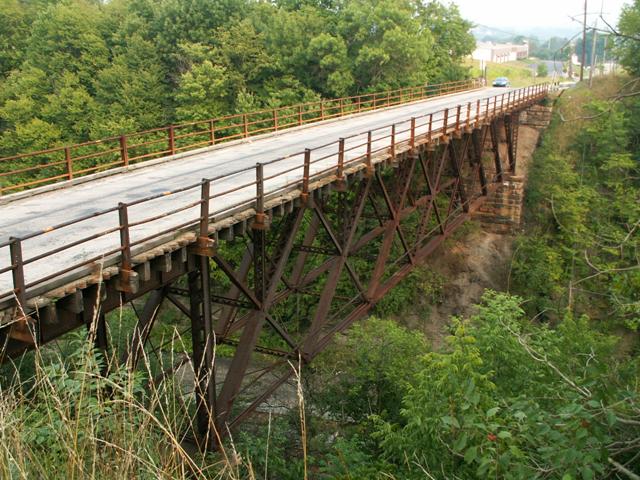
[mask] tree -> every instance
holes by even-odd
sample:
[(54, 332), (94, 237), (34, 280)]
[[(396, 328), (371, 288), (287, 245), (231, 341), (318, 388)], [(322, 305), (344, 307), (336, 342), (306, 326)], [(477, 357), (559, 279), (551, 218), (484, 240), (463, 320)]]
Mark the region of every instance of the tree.
[(353, 73), (356, 85), (360, 89), (378, 90), (418, 84), (425, 82), (429, 76), (426, 67), (432, 57), (431, 50), (434, 42), (433, 37), (429, 30), (422, 27), (418, 16), (419, 12), (418, 4), (410, 0), (379, 0), (375, 1), (355, 0), (347, 0), (343, 5), (338, 17), (337, 29), (346, 42), (349, 56), (353, 63)]
[(229, 95), (230, 89), (226, 68), (213, 64), (210, 60), (205, 60), (201, 64), (195, 65), (187, 72), (183, 74), (180, 80), (176, 94), (176, 117), (178, 121), (184, 121), (203, 120), (220, 116), (225, 112), (229, 111)]
[(434, 38), (431, 59), (428, 66), (429, 79), (433, 84), (442, 81), (456, 80), (469, 75), (469, 69), (463, 66), (462, 60), (473, 52), (476, 43), (471, 30), (473, 24), (462, 17), (456, 4), (444, 5), (436, 0), (428, 3), (420, 12), (420, 17), (423, 27), (431, 32)]
[(152, 43), (144, 39), (137, 34), (133, 34), (127, 40), (125, 44), (116, 48), (114, 57), (110, 64), (99, 72), (94, 80), (95, 99), (98, 105), (98, 114), (91, 128), (93, 138), (97, 138), (153, 128), (168, 123), (167, 101), (168, 93), (164, 80), (165, 76), (162, 64)]
[(621, 64), (633, 75), (640, 76), (640, 0), (634, 0), (633, 3), (626, 4), (623, 8), (618, 25), (619, 33), (622, 35), (617, 36), (617, 52), (619, 56)]
[(537, 66), (537, 76), (540, 77), (544, 77), (548, 76), (548, 68), (546, 63), (540, 62)]
[(394, 465), (394, 475), (404, 478), (424, 478), (424, 471), (464, 478), (603, 478), (611, 469), (609, 457), (633, 460), (633, 455), (617, 445), (629, 446), (640, 438), (640, 428), (634, 423), (625, 425), (625, 419), (640, 413), (638, 401), (636, 362), (631, 360), (621, 369), (613, 355), (617, 339), (596, 333), (586, 318), (576, 319), (568, 317), (555, 329), (535, 325), (525, 318), (518, 298), (503, 294), (487, 293), (477, 315), (469, 321), (456, 321), (445, 352), (423, 356), (417, 379), (403, 400), (402, 422), (383, 422), (378, 433), (386, 459)]
[(316, 379), (322, 386), (314, 400), (331, 415), (348, 422), (365, 422), (370, 415), (395, 421), (399, 419), (402, 398), (406, 394), (416, 372), (417, 361), (407, 362), (408, 358), (416, 360), (427, 352), (427, 344), (421, 332), (410, 331), (392, 322), (370, 317), (365, 321), (354, 326), (345, 337), (323, 355), (318, 363), (319, 369)]

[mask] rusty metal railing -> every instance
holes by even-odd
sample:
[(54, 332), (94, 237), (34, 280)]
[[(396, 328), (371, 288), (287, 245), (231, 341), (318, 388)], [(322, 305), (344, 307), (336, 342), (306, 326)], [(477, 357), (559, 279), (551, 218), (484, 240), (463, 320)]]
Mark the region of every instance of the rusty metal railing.
[[(169, 192), (165, 192), (125, 203), (53, 226), (0, 244), (0, 255), (8, 253), (9, 265), (0, 258), (0, 277), (11, 274), (12, 289), (0, 292), (0, 306), (11, 304), (25, 305), (26, 300), (41, 293), (47, 283), (56, 278), (75, 274), (77, 278), (87, 275), (86, 268), (100, 262), (105, 266), (117, 264), (121, 272), (130, 272), (136, 254), (152, 248), (166, 240), (165, 236), (189, 230), (206, 232), (213, 217), (217, 222), (237, 209), (248, 208), (263, 214), (266, 201), (284, 193), (298, 189), (302, 195), (309, 194), (312, 182), (334, 174), (339, 180), (347, 169), (360, 165), (370, 170), (373, 166), (372, 162), (376, 155), (393, 153), (402, 147), (412, 148), (418, 143), (428, 142), (462, 129), (478, 127), (481, 123), (536, 102), (547, 95), (550, 84), (540, 84), (445, 109), (367, 131), (353, 134), (330, 143), (212, 178)], [(89, 234), (84, 237), (48, 250), (25, 255), (25, 243), (79, 225)], [(65, 252), (70, 256), (63, 268), (56, 269), (40, 276), (34, 272), (25, 272), (25, 268), (39, 262), (48, 262)], [(182, 204), (168, 206), (153, 215), (130, 221), (132, 207), (147, 212), (153, 208), (153, 202), (167, 202), (166, 198), (182, 199)], [(71, 250), (98, 241), (106, 245), (74, 263)], [(215, 185), (222, 185), (222, 190), (212, 195), (210, 188)], [(143, 230), (153, 224), (152, 233)], [(275, 166), (279, 169), (274, 172), (267, 172)], [(218, 203), (220, 208), (210, 208)]]
[(480, 86), (480, 80), (464, 80), (439, 84), (404, 88), (396, 90), (319, 101), (186, 123), (71, 145), (0, 158), (0, 195), (68, 180), (120, 167), (125, 167), (144, 161), (178, 154), (230, 141), (348, 115), (407, 103), (441, 95), (459, 92)]

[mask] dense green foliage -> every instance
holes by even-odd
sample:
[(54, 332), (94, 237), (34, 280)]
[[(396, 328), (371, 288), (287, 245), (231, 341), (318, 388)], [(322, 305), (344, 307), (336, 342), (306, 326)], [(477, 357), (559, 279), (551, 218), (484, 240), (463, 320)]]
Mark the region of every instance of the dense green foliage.
[(529, 207), (529, 232), (520, 240), (514, 263), (512, 279), (517, 290), (529, 300), (526, 310), (545, 319), (555, 319), (563, 316), (566, 310), (576, 315), (584, 313), (611, 324), (617, 323), (636, 329), (640, 323), (640, 273), (637, 262), (637, 253), (640, 246), (640, 196), (638, 140), (640, 136), (640, 125), (637, 120), (638, 100), (631, 98), (623, 102), (610, 102), (605, 99), (612, 95), (622, 82), (610, 80), (598, 83), (593, 92), (584, 88), (567, 94), (558, 105), (567, 122), (557, 119), (537, 153), (532, 167), (526, 200)]
[(618, 30), (621, 35), (617, 38), (618, 48), (617, 52), (621, 62), (631, 75), (640, 75), (640, 0), (635, 0), (628, 3), (623, 9), (618, 26)]
[(468, 74), (459, 61), (473, 49), (474, 41), (469, 32), (470, 23), (461, 18), (456, 7), (413, 0), (276, 1), (240, 0), (117, 0), (105, 3), (96, 0), (40, 1), (0, 0), (0, 156), (161, 126), (173, 122), (203, 119), (231, 113), (316, 99), (459, 78)]
[[(427, 478), (584, 479), (603, 478), (613, 471), (612, 461), (636, 472), (639, 466), (636, 446), (640, 438), (639, 359), (615, 354), (620, 338), (599, 333), (587, 318), (566, 317), (555, 329), (532, 321), (525, 314), (518, 297), (488, 291), (472, 319), (455, 319), (444, 350), (427, 353), (422, 334), (404, 329), (393, 323), (372, 319), (356, 326), (320, 358), (309, 385), (308, 408), (317, 415), (308, 416), (308, 454), (304, 459), (299, 454), (283, 465), (278, 454), (268, 468), (268, 478), (298, 479), (303, 459), (320, 478), (373, 478), (420, 479)], [(299, 437), (282, 429), (297, 430), (296, 422), (280, 418), (271, 428), (269, 447), (287, 457), (285, 445), (299, 452)], [(265, 472), (265, 428), (245, 438), (238, 448), (255, 461), (256, 473)]]

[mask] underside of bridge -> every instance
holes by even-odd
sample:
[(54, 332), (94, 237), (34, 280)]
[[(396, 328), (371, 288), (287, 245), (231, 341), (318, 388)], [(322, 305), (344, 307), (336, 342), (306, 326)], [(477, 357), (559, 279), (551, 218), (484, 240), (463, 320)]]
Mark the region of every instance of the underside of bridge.
[[(64, 298), (26, 313), (33, 320), (2, 331), (8, 355), (15, 355), (32, 345), (45, 343), (81, 325), (93, 331), (98, 348), (109, 350), (105, 314), (135, 300), (138, 322), (130, 336), (130, 347), (123, 361), (135, 368), (143, 356), (163, 303), (168, 302), (190, 319), (199, 445), (213, 448), (295, 373), (294, 365), (309, 363), (327, 346), (334, 336), (368, 314), (385, 295), (469, 219), (508, 174), (515, 171), (519, 109), (432, 139), (426, 138), (391, 147), (383, 161), (366, 163), (363, 168), (340, 172), (320, 186), (309, 185), (308, 175), (303, 181), (300, 195), (271, 207), (263, 205), (258, 194), (255, 214), (248, 221), (233, 223), (211, 236), (208, 226), (208, 202), (202, 202), (200, 237), (193, 243), (154, 258), (135, 273), (124, 257), (118, 276), (79, 289)], [(216, 346), (224, 344), (235, 348), (225, 374), (217, 373)], [(202, 182), (202, 197), (208, 198), (209, 182)], [(258, 357), (260, 368), (254, 369)]]

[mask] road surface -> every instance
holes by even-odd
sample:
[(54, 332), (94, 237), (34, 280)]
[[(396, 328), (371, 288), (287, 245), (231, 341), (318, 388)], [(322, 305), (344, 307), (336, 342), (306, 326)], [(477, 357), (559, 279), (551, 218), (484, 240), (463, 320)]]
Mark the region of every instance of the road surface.
[[(203, 178), (212, 178), (282, 157), (292, 157), (264, 166), (265, 178), (288, 169), (292, 171), (265, 182), (265, 193), (302, 178), (303, 157), (300, 153), (306, 148), (317, 148), (356, 133), (362, 134), (346, 141), (346, 149), (366, 141), (366, 131), (404, 121), (397, 131), (408, 129), (410, 118), (473, 102), (472, 116), (475, 116), (475, 101), (508, 92), (504, 89), (485, 88), (412, 103), (310, 125), (268, 136), (249, 139), (233, 145), (224, 145), (180, 159), (158, 164), (15, 200), (0, 206), (0, 244), (12, 237), (18, 237), (116, 206), (120, 202), (130, 202), (197, 183)], [(24, 266), (27, 284), (118, 247), (119, 243), (118, 231)], [(55, 230), (23, 242), (23, 256), (25, 260), (119, 225), (117, 211), (78, 224)], [(200, 192), (198, 188), (129, 207), (129, 221), (135, 222), (198, 200)], [(198, 217), (198, 206), (131, 229), (131, 242), (139, 240)], [(219, 218), (227, 210), (235, 205), (252, 202), (256, 187), (252, 185), (212, 201), (210, 209)], [(212, 182), (212, 195), (255, 181), (254, 169)], [(313, 151), (314, 158), (331, 157), (313, 164), (310, 173), (319, 172), (336, 164), (336, 145)], [(12, 289), (11, 273), (0, 274), (0, 297)], [(0, 269), (9, 265), (9, 252), (7, 247), (0, 249)], [(345, 161), (364, 154), (364, 146), (347, 152)], [(388, 145), (389, 138), (374, 141), (374, 150)], [(390, 135), (390, 130), (375, 133), (374, 139)], [(397, 134), (397, 140), (407, 139), (409, 133)], [(442, 120), (434, 122), (433, 129), (442, 126)], [(417, 133), (425, 133), (425, 126), (418, 128)]]

